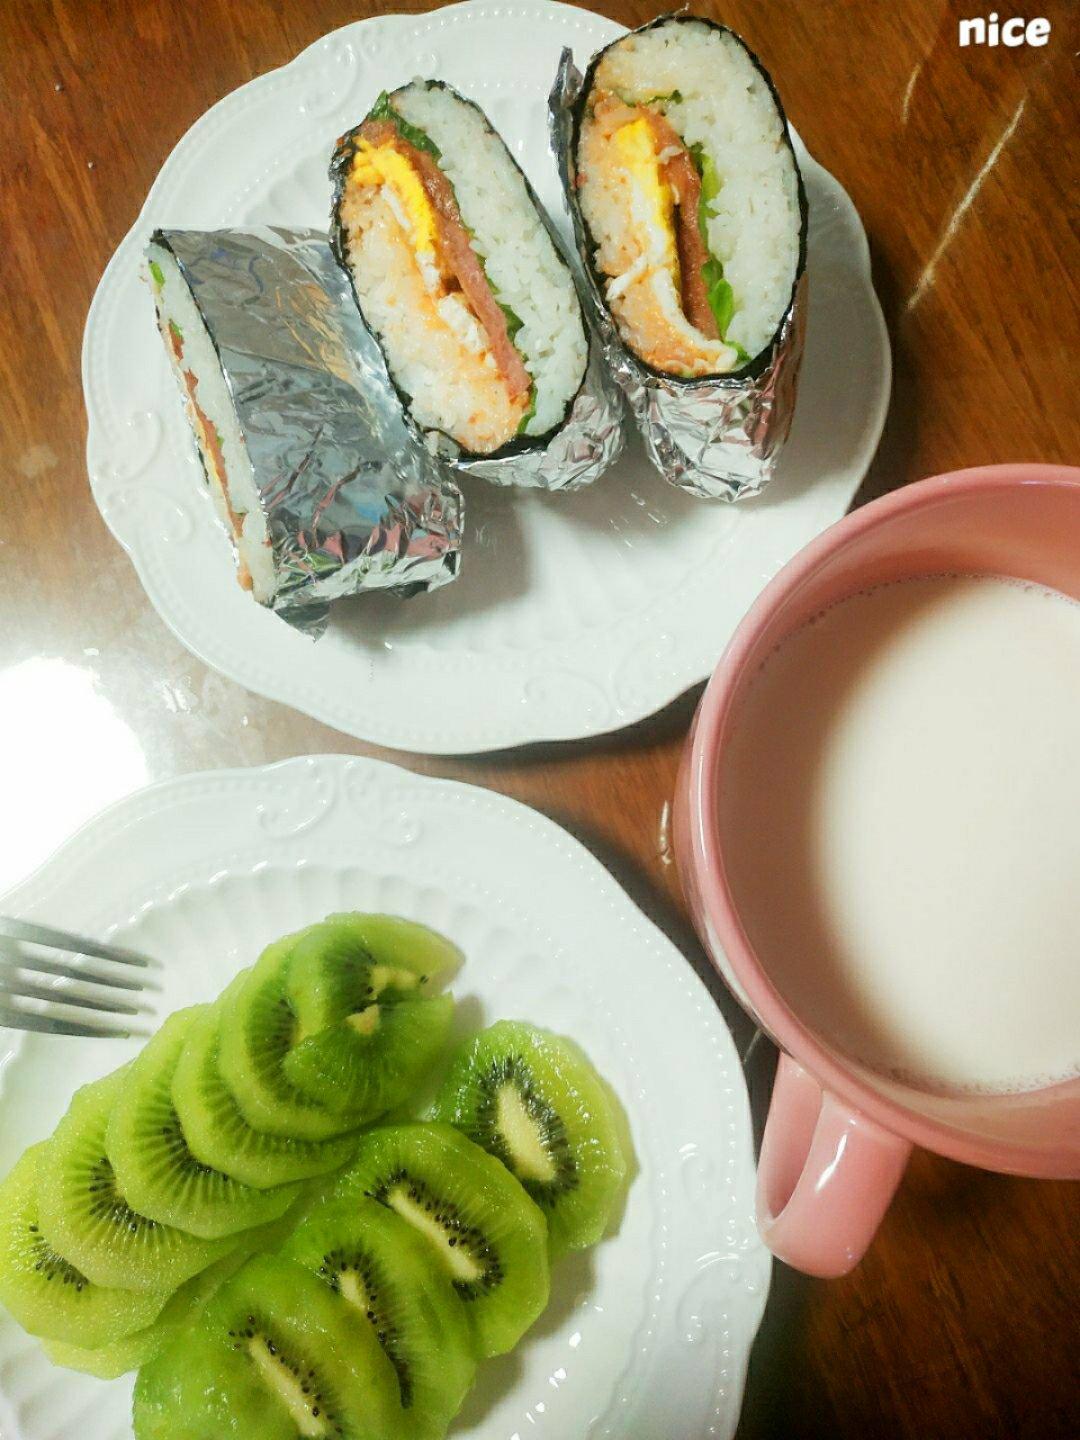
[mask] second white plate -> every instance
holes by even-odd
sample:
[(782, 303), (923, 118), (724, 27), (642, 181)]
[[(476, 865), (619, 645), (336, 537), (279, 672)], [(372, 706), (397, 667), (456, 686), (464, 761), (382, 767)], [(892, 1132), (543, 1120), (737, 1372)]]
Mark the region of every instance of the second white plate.
[(329, 200), (326, 166), (334, 137), (361, 119), (379, 92), (419, 74), (442, 76), (482, 104), (511, 147), (553, 216), (563, 220), (557, 180), (547, 146), (546, 99), (562, 46), (571, 45), (580, 64), (623, 28), (590, 12), (543, 0), (472, 0), (425, 15), (367, 19), (327, 35), (287, 66), (242, 87), (215, 106), (180, 140), (103, 277), (88, 318), (83, 353), (90, 481), (102, 515), (133, 559), (151, 602), (183, 643), (208, 664), (255, 692), (283, 701), (353, 736), (411, 751), (460, 753), (599, 734), (645, 718), (711, 672), (738, 621), (766, 582), (798, 549), (847, 510), (876, 448), (888, 400), (891, 359), (861, 222), (842, 187), (798, 145), (810, 203), (808, 340), (793, 432), (776, 480), (763, 496), (735, 507), (692, 500), (657, 477), (637, 444), (595, 487), (575, 496), (548, 496), (467, 483), (467, 530), (462, 577), (442, 591), (405, 602), (375, 595), (336, 606), (328, 634), (315, 645), (254, 605), (235, 583), (226, 541), (212, 514), (139, 276), (141, 251), (153, 226), (218, 227), (272, 222), (326, 226)]
[[(1, 910), (144, 948), (164, 963), (155, 1015), (211, 997), (272, 938), (343, 907), (398, 912), (436, 926), (460, 945), (467, 959), (452, 988), (472, 1028), (500, 1018), (526, 1018), (578, 1040), (613, 1087), (626, 1111), (638, 1167), (616, 1235), (555, 1267), (550, 1307), (514, 1353), (486, 1365), (451, 1434), (459, 1440), (728, 1440), (736, 1427), (747, 1355), (765, 1303), (770, 1261), (753, 1223), (754, 1162), (749, 1108), (734, 1044), (704, 987), (680, 954), (638, 911), (595, 858), (554, 824), (517, 803), (472, 787), (421, 778), (374, 761), (321, 756), (262, 769), (190, 776), (139, 792), (98, 817), (0, 905)], [(130, 1378), (107, 1384), (50, 1366), (39, 1346), (0, 1311), (0, 1436), (12, 1440), (130, 1440)], [(0, 1176), (26, 1146), (50, 1133), (77, 1087), (114, 1069), (138, 1049), (133, 1042), (68, 1039), (0, 1031)]]

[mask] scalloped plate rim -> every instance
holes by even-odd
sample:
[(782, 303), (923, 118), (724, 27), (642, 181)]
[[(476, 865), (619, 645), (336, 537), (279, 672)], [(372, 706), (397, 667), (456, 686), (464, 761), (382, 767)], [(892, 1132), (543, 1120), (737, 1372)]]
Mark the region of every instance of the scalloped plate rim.
[[(274, 781), (330, 769), (341, 786), (352, 772), (374, 776), (375, 785), (402, 786), (412, 795), (463, 796), (482, 811), (533, 831), (543, 847), (558, 846), (561, 864), (572, 865), (595, 895), (596, 905), (629, 929), (695, 1005), (700, 1022), (726, 1053), (731, 1075), (741, 1078), (742, 1072), (731, 1036), (701, 979), (675, 945), (641, 909), (587, 847), (550, 818), (519, 801), (475, 785), (417, 774), (388, 761), (350, 755), (329, 753), (294, 757), (262, 766), (205, 771), (157, 781), (110, 804), (76, 829), (43, 863), (0, 898), (0, 911), (34, 915), (57, 894), (78, 887), (84, 851), (94, 865), (114, 847), (129, 844), (136, 828), (195, 798), (204, 806), (218, 805), (234, 785), (259, 797), (261, 784), (271, 793)], [(740, 1333), (725, 1335), (731, 1350), (725, 1373), (733, 1435), (740, 1411), (751, 1347), (766, 1307), (772, 1272), (771, 1257), (754, 1233), (756, 1260), (764, 1275), (758, 1290), (741, 1296)], [(141, 865), (155, 872), (157, 891), (142, 904), (150, 910), (166, 910), (187, 887), (185, 882), (170, 890), (168, 862), (157, 856)], [(276, 836), (267, 830), (255, 848), (305, 849), (303, 826)], [(744, 1087), (732, 1102), (743, 1118), (744, 1165), (754, 1166), (748, 1103)], [(0, 1074), (22, 1047), (23, 1035), (17, 1031), (0, 1034)], [(250, 862), (255, 850), (246, 849), (240, 877), (256, 874), (264, 861)], [(126, 915), (103, 929), (106, 934), (132, 920)], [(299, 861), (284, 854), (279, 863), (294, 869)], [(314, 861), (314, 868), (336, 867), (324, 857)], [(341, 869), (359, 864), (354, 856), (343, 858)], [(5, 1103), (4, 1088), (0, 1088), (0, 1111)], [(196, 888), (212, 886), (213, 876)], [(603, 1417), (610, 1419), (610, 1404)]]

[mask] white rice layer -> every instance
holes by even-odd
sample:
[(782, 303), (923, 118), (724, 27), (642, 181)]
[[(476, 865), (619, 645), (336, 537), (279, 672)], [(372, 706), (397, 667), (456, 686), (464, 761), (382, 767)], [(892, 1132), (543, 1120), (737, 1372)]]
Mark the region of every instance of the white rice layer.
[(521, 175), (499, 137), (489, 127), (480, 112), (448, 90), (416, 81), (391, 95), (391, 104), (408, 122), (423, 130), (442, 153), (439, 164), (454, 188), (459, 209), (500, 304), (510, 307), (524, 323), (513, 339), (536, 386), (536, 412), (524, 433), (539, 437), (558, 425), (583, 379), (587, 361), (587, 344), (576, 287), (534, 206)]
[(798, 262), (800, 234), (797, 170), (772, 93), (746, 50), (734, 36), (698, 22), (673, 21), (615, 43), (596, 69), (595, 86), (616, 93), (629, 104), (640, 104), (677, 91), (681, 99), (659, 102), (659, 107), (688, 147), (700, 143), (715, 166), (722, 183), (707, 224), (708, 243), (734, 293), (736, 310), (725, 337), (754, 357), (770, 342), (789, 303)]
[[(147, 268), (160, 329), (172, 369), (178, 383), (218, 517), (233, 542), (241, 584), (249, 577), (254, 599), (266, 605), (275, 594), (276, 578), (266, 521), (247, 448), (217, 354), (199, 310), (171, 250), (152, 242), (147, 251), (147, 261), (157, 265), (165, 281), (161, 287)], [(205, 424), (198, 409), (218, 434), (225, 471), (224, 486), (207, 442)], [(181, 358), (175, 354), (169, 321), (180, 328)], [(187, 376), (195, 377), (194, 399)]]
[(417, 254), (400, 219), (391, 186), (381, 188), (353, 186), (344, 198), (340, 215), (349, 235), (348, 259), (365, 321), (378, 333), (394, 380), (409, 396), (412, 416), (422, 430), (445, 432), (472, 454), (490, 454), (516, 436), (526, 402), (514, 401), (481, 329), (460, 294), (448, 294), (436, 303), (426, 283), (426, 267), (417, 263)]

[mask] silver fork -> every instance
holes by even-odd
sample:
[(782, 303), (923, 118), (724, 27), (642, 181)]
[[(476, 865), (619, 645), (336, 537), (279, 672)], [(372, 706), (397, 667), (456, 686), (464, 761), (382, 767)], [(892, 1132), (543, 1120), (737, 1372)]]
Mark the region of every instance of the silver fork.
[(152, 985), (152, 974), (157, 962), (138, 952), (17, 919), (0, 917), (0, 1027), (74, 1036), (121, 1038), (147, 1033), (146, 1019), (152, 1010), (136, 998)]

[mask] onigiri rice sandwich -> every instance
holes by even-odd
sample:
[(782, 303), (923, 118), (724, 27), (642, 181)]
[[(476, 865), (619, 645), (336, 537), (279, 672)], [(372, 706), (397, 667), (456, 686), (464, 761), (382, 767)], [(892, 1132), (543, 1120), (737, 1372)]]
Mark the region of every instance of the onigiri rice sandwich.
[(733, 32), (708, 20), (668, 15), (618, 39), (594, 57), (583, 79), (565, 59), (551, 100), (564, 185), (607, 351), (656, 462), (668, 477), (699, 494), (733, 496), (761, 486), (788, 430), (792, 405), (775, 405), (776, 394), (793, 387), (801, 346), (795, 312), (805, 266), (807, 209), (802, 181), (780, 100), (761, 63)]
[[(568, 489), (597, 478), (619, 448), (619, 403), (598, 363), (590, 365), (590, 342), (573, 273), (535, 194), (481, 110), (442, 82), (418, 80), (380, 97), (363, 122), (339, 140), (330, 168), (334, 184), (333, 243), (367, 325), (378, 340), (411, 424), (458, 467), (510, 482)], [(559, 443), (566, 429), (573, 444)]]

